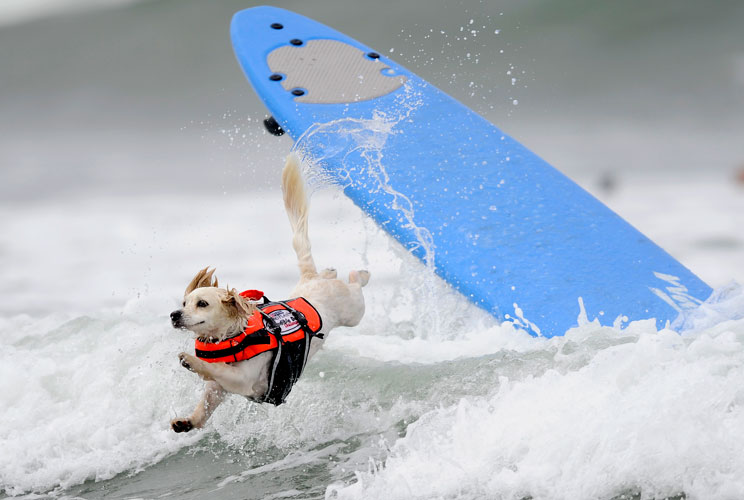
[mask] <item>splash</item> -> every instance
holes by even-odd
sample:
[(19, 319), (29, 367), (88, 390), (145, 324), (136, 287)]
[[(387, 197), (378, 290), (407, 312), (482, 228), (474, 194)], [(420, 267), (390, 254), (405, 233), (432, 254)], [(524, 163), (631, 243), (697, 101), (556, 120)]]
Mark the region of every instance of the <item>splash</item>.
[[(423, 252), (422, 259), (426, 266), (433, 269), (435, 262), (435, 250), (432, 236), (428, 229), (417, 225), (413, 203), (406, 195), (396, 190), (391, 183), (384, 161), (384, 148), (387, 138), (396, 132), (394, 127), (404, 118), (398, 117), (393, 119), (377, 111), (372, 119), (356, 119), (346, 118), (314, 126), (296, 142), (295, 149), (304, 161), (311, 189), (330, 185), (337, 185), (343, 189), (351, 184), (353, 173), (348, 166), (350, 157), (357, 155), (363, 159), (364, 170), (375, 183), (367, 188), (370, 193), (384, 193), (390, 197), (392, 208), (401, 214), (404, 221), (403, 227), (412, 231), (417, 241), (409, 249), (414, 251), (420, 248)], [(303, 147), (303, 141), (313, 141), (313, 150), (322, 150), (322, 155), (315, 154), (311, 155)], [(327, 166), (331, 162), (340, 164), (340, 168), (333, 173), (329, 173), (333, 167)]]
[(423, 295), (424, 301), (416, 305), (419, 322), (416, 335), (425, 336), (432, 332), (441, 333), (443, 322), (435, 290), (441, 289), (440, 280), (435, 274), (436, 252), (433, 236), (428, 228), (417, 225), (414, 206), (410, 198), (395, 188), (386, 169), (384, 150), (387, 141), (394, 134), (400, 133), (396, 126), (410, 117), (422, 103), (420, 93), (409, 83), (405, 83), (403, 92), (396, 98), (392, 111), (375, 110), (369, 119), (343, 118), (324, 123), (315, 123), (296, 142), (293, 149), (303, 161), (303, 171), (311, 193), (330, 186), (342, 189), (352, 185), (355, 174), (361, 172), (373, 181), (365, 187), (369, 193), (384, 195), (393, 210), (400, 214), (401, 227), (413, 234), (415, 241), (406, 243), (406, 250), (418, 256), (429, 272), (425, 273), (414, 271), (411, 284)]
[(448, 498), (559, 499), (588, 498), (658, 498), (681, 497), (714, 499), (739, 498), (744, 490), (744, 463), (740, 452), (744, 439), (740, 430), (744, 415), (744, 368), (744, 295), (739, 285), (731, 285), (718, 291), (714, 298), (694, 311), (689, 322), (693, 335), (681, 335), (667, 328), (657, 329), (653, 321), (635, 321), (622, 330), (587, 322), (539, 345), (540, 356), (550, 353), (549, 370), (533, 370), (528, 377), (501, 372), (488, 395), (464, 397), (454, 404), (425, 413), (407, 429), (407, 434), (390, 445), (387, 459), (357, 472), (348, 482), (329, 485), (325, 498), (344, 499)]

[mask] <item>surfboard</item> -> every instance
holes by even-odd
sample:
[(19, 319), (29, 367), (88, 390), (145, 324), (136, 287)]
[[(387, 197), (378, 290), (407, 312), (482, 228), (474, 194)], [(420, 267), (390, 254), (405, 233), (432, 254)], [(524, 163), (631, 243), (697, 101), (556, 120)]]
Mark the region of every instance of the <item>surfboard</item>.
[(234, 51), (246, 76), (275, 119), (275, 131), (284, 130), (295, 140), (295, 149), (325, 175), (342, 188), (345, 194), (380, 226), (464, 296), (502, 321), (511, 321), (535, 335), (561, 335), (578, 322), (579, 315), (609, 325), (621, 326), (635, 320), (655, 318), (660, 327), (672, 321), (682, 312), (696, 307), (712, 293), (710, 287), (640, 232), (537, 155), (479, 115), (381, 53), (325, 25), (281, 8), (260, 6), (235, 13), (230, 27)]

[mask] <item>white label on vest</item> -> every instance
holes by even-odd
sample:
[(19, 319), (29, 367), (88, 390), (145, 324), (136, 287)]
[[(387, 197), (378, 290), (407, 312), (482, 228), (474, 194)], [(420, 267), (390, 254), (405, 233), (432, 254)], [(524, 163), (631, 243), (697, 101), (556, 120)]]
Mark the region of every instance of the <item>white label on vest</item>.
[(268, 314), (277, 324), (280, 327), (282, 335), (286, 335), (300, 330), (301, 326), (289, 310), (283, 309), (279, 309)]

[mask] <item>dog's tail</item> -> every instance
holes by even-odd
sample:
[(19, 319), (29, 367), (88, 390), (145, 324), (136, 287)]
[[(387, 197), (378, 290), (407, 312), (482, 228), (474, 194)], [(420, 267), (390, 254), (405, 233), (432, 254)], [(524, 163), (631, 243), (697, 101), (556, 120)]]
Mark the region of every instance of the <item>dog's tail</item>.
[(282, 188), (285, 207), (293, 232), (293, 247), (297, 256), (301, 279), (308, 279), (317, 275), (317, 270), (311, 252), (311, 246), (308, 234), (308, 202), (305, 190), (305, 186), (300, 167), (300, 160), (294, 152), (289, 154), (282, 175)]

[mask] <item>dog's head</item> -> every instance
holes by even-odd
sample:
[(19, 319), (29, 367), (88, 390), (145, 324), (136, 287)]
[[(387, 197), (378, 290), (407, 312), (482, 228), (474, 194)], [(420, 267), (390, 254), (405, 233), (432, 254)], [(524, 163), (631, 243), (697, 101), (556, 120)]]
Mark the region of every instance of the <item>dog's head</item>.
[(245, 329), (247, 320), (256, 309), (255, 305), (245, 299), (234, 289), (224, 289), (218, 288), (218, 280), (213, 278), (214, 270), (206, 268), (199, 271), (186, 288), (184, 296), (183, 307), (170, 314), (172, 324), (176, 328), (191, 330), (197, 337), (212, 340), (222, 340), (238, 333)]

